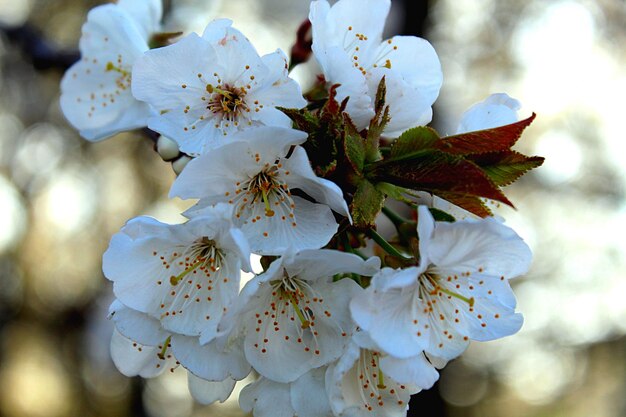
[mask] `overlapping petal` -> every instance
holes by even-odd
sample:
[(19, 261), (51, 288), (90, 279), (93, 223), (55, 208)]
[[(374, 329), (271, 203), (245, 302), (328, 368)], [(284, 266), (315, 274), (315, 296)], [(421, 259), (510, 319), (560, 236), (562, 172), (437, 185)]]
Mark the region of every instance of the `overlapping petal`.
[[(199, 198), (201, 207), (222, 202), (230, 204), (234, 209), (234, 223), (242, 229), (248, 240), (254, 253), (269, 255), (280, 255), (291, 245), (296, 250), (318, 248), (326, 245), (337, 230), (337, 223), (330, 208), (338, 210), (343, 214), (347, 214), (347, 208), (340, 189), (331, 182), (314, 176), (309, 166), (305, 151), (296, 146), (307, 138), (305, 133), (296, 130), (274, 127), (261, 127), (233, 134), (234, 142), (192, 160), (171, 187), (170, 195), (186, 198)], [(293, 189), (298, 189), (323, 204), (319, 204), (292, 194)], [(295, 146), (292, 155), (286, 158), (291, 146)], [(191, 216), (201, 210), (187, 212)], [(306, 162), (306, 166), (298, 165)]]
[(306, 104), (297, 83), (288, 77), (285, 55), (279, 51), (261, 58), (248, 40), (241, 32), (231, 27), (231, 20), (221, 19), (212, 22), (207, 26), (202, 37), (191, 34), (170, 46), (150, 51), (137, 62), (133, 71), (133, 93), (138, 99), (148, 102), (160, 112), (149, 120), (149, 127), (177, 141), (182, 151), (193, 156), (201, 155), (232, 141), (231, 136), (235, 133), (252, 127), (265, 126), (291, 127), (291, 120), (275, 108), (279, 106), (290, 107), (302, 107)]
[(240, 268), (249, 269), (249, 251), (247, 242), (240, 231), (234, 228), (230, 219), (231, 213), (229, 206), (220, 205), (183, 224), (175, 225), (164, 224), (147, 217), (140, 217), (132, 220), (117, 234), (112, 238), (110, 246), (103, 256), (103, 269), (106, 277), (114, 282), (114, 293), (126, 306), (154, 317), (167, 331), (196, 336), (201, 333), (216, 335), (217, 326), (224, 312), (238, 293)]
[[(142, 15), (140, 22), (134, 13), (130, 13), (130, 8), (122, 5), (103, 5), (90, 10), (87, 22), (83, 25), (80, 43), (81, 59), (66, 72), (61, 83), (61, 107), (65, 116), (80, 132), (82, 136), (89, 140), (100, 140), (122, 131), (145, 126), (152, 111), (147, 104), (136, 100), (131, 94), (132, 68), (133, 64), (148, 48), (148, 27), (155, 28), (159, 25), (160, 14), (156, 9), (154, 13)], [(126, 0), (123, 5), (132, 5), (133, 11), (138, 1)]]
[(384, 22), (390, 8), (390, 0), (340, 0), (331, 7), (326, 0), (311, 2), (309, 18), (312, 24), (314, 54), (323, 71), (327, 83), (341, 85), (337, 90), (338, 99), (350, 98), (346, 109), (359, 129), (366, 128), (373, 115), (373, 100), (382, 77), (386, 77), (387, 87), (386, 102), (389, 106), (391, 120), (384, 133), (390, 137), (396, 137), (407, 128), (428, 124), (432, 117), (432, 105), (438, 96), (442, 81), (441, 67), (436, 53), (430, 44), (422, 38), (401, 36), (382, 41)]
[[(349, 300), (362, 289), (353, 281), (346, 278), (332, 283), (332, 275), (339, 273), (371, 274), (375, 272), (372, 263), (368, 263), (354, 255), (328, 250), (304, 251), (299, 254), (289, 254), (275, 261), (267, 272), (250, 281), (242, 292), (245, 309), (242, 318), (246, 331), (244, 345), (247, 359), (260, 374), (277, 382), (292, 382), (310, 370), (327, 364), (340, 356), (354, 328), (348, 309)], [(310, 269), (315, 258), (320, 268)], [(283, 364), (277, 368), (276, 363)]]

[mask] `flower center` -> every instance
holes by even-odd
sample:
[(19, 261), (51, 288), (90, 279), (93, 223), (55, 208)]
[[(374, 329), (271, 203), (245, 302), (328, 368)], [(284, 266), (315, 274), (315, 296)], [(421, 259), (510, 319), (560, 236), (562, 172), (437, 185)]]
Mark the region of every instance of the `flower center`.
[(123, 67), (121, 56), (119, 56), (116, 64), (110, 61), (108, 61), (104, 71), (109, 72), (116, 72), (120, 75), (116, 78), (115, 83), (118, 89), (123, 91), (129, 89), (131, 84), (132, 78), (131, 71)]
[(244, 87), (240, 88), (227, 84), (216, 86), (207, 83), (206, 90), (211, 96), (208, 101), (206, 108), (212, 113), (220, 116), (224, 119), (234, 122), (241, 114), (241, 113), (250, 110), (244, 99), (246, 95), (246, 91)]
[(445, 294), (450, 297), (453, 297), (465, 302), (472, 308), (476, 300), (472, 297), (468, 298), (450, 289), (445, 285), (443, 280), (436, 274), (428, 270), (419, 277), (420, 287), (420, 291), (423, 296), (427, 295), (422, 298), (431, 298), (427, 296), (438, 296), (441, 297)]
[(238, 219), (243, 216), (245, 218), (252, 217), (252, 222), (260, 221), (260, 216), (255, 216), (259, 209), (256, 207), (262, 207), (263, 212), (266, 217), (274, 217), (277, 209), (282, 214), (280, 219), (285, 220), (288, 218), (293, 222), (294, 217), (293, 210), (295, 206), (288, 185), (284, 183), (281, 177), (280, 172), (282, 165), (279, 163), (275, 165), (266, 164), (263, 170), (245, 182), (238, 182), (235, 192), (236, 198), (228, 202), (236, 204), (235, 215)]
[(183, 271), (176, 275), (170, 276), (170, 285), (175, 286), (189, 274), (198, 269), (202, 271), (210, 271), (214, 272), (221, 267), (223, 256), (221, 252), (216, 246), (216, 242), (206, 237), (202, 237), (194, 242), (181, 256), (185, 258)]
[(284, 278), (271, 283), (273, 291), (277, 295), (279, 299), (283, 299), (290, 302), (297, 317), (301, 324), (301, 329), (307, 329), (314, 325), (315, 316), (312, 310), (306, 307), (308, 298), (307, 295), (303, 289), (307, 287), (306, 282), (294, 277), (289, 277), (284, 271)]

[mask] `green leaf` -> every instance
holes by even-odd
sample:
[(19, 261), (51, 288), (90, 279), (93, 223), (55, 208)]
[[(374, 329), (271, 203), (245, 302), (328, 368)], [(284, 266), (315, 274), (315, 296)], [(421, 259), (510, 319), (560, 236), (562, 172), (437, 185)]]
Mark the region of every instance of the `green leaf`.
[(389, 157), (392, 158), (401, 158), (407, 155), (423, 150), (435, 148), (437, 143), (440, 139), (439, 135), (435, 130), (428, 127), (415, 127), (404, 132), (393, 144)]
[(531, 117), (515, 123), (499, 127), (466, 133), (442, 138), (437, 147), (439, 149), (449, 153), (463, 155), (502, 151), (508, 150), (517, 142), (525, 128), (529, 126), (537, 116), (533, 113)]
[(375, 224), (375, 219), (382, 209), (385, 199), (385, 195), (380, 191), (370, 182), (364, 179), (358, 184), (358, 185), (351, 204), (350, 207), (350, 212), (352, 216), (354, 226), (363, 229), (373, 227)]
[(445, 193), (464, 196), (483, 197), (499, 201), (512, 206), (510, 202), (493, 181), (486, 175), (478, 165), (459, 156), (436, 150), (425, 150), (406, 155), (399, 159), (391, 159), (368, 165), (366, 169), (366, 178), (375, 183), (382, 181), (398, 186), (415, 190), (428, 191), (436, 194)]
[(497, 186), (505, 186), (510, 184), (530, 170), (542, 165), (544, 161), (543, 157), (534, 156), (530, 157), (514, 151), (502, 151), (472, 156), (471, 160), (483, 169), (483, 170)]
[(381, 115), (385, 108), (386, 92), (386, 79), (384, 75), (380, 81), (377, 90), (374, 106), (374, 110), (377, 115)]
[(365, 146), (365, 142), (356, 129), (349, 116), (345, 115), (345, 127), (344, 150), (345, 154), (353, 169), (357, 174), (361, 174), (364, 167), (366, 154)]
[(389, 107), (385, 104), (386, 88), (386, 83), (384, 75), (378, 85), (375, 101), (375, 116), (370, 122), (369, 129), (367, 130), (366, 155), (366, 161), (374, 161), (380, 159), (381, 157), (379, 150), (380, 137), (386, 126), (390, 122)]
[(406, 189), (389, 183), (383, 182), (379, 182), (375, 184), (375, 185), (378, 190), (382, 192), (387, 196), (396, 200), (406, 202), (412, 201), (405, 197)]

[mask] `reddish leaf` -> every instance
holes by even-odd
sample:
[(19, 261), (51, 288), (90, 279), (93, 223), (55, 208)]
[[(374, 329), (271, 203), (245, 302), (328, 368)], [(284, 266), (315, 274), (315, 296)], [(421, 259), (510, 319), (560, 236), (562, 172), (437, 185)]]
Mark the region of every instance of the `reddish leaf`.
[(340, 84), (336, 84), (330, 87), (328, 99), (322, 110), (322, 113), (325, 114), (336, 117), (340, 115), (341, 111), (341, 105), (337, 102), (336, 97), (337, 93), (336, 91)]
[(428, 191), (440, 195), (444, 193), (465, 196), (483, 197), (499, 201), (512, 206), (512, 204), (493, 181), (474, 163), (459, 156), (435, 150), (425, 150), (402, 158), (383, 161), (369, 165), (366, 176), (373, 182), (386, 182), (399, 186), (415, 190)]
[(464, 155), (503, 151), (509, 150), (516, 142), (520, 137), (525, 128), (529, 126), (536, 117), (534, 113), (531, 117), (515, 123), (495, 128), (465, 133), (448, 137), (442, 138), (437, 145), (437, 149), (453, 154)]
[(489, 209), (479, 197), (473, 196), (450, 193), (436, 193), (438, 197), (440, 197), (478, 216), (483, 218), (491, 216), (492, 214), (491, 210)]

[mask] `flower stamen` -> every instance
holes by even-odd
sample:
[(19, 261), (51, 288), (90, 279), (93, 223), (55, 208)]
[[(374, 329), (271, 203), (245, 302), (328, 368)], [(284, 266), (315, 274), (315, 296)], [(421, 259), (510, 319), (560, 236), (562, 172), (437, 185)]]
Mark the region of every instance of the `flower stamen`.
[(166, 359), (165, 355), (169, 346), (170, 346), (171, 339), (171, 335), (167, 337), (167, 338), (163, 344), (162, 350), (156, 355), (160, 358), (158, 359), (164, 360)]

